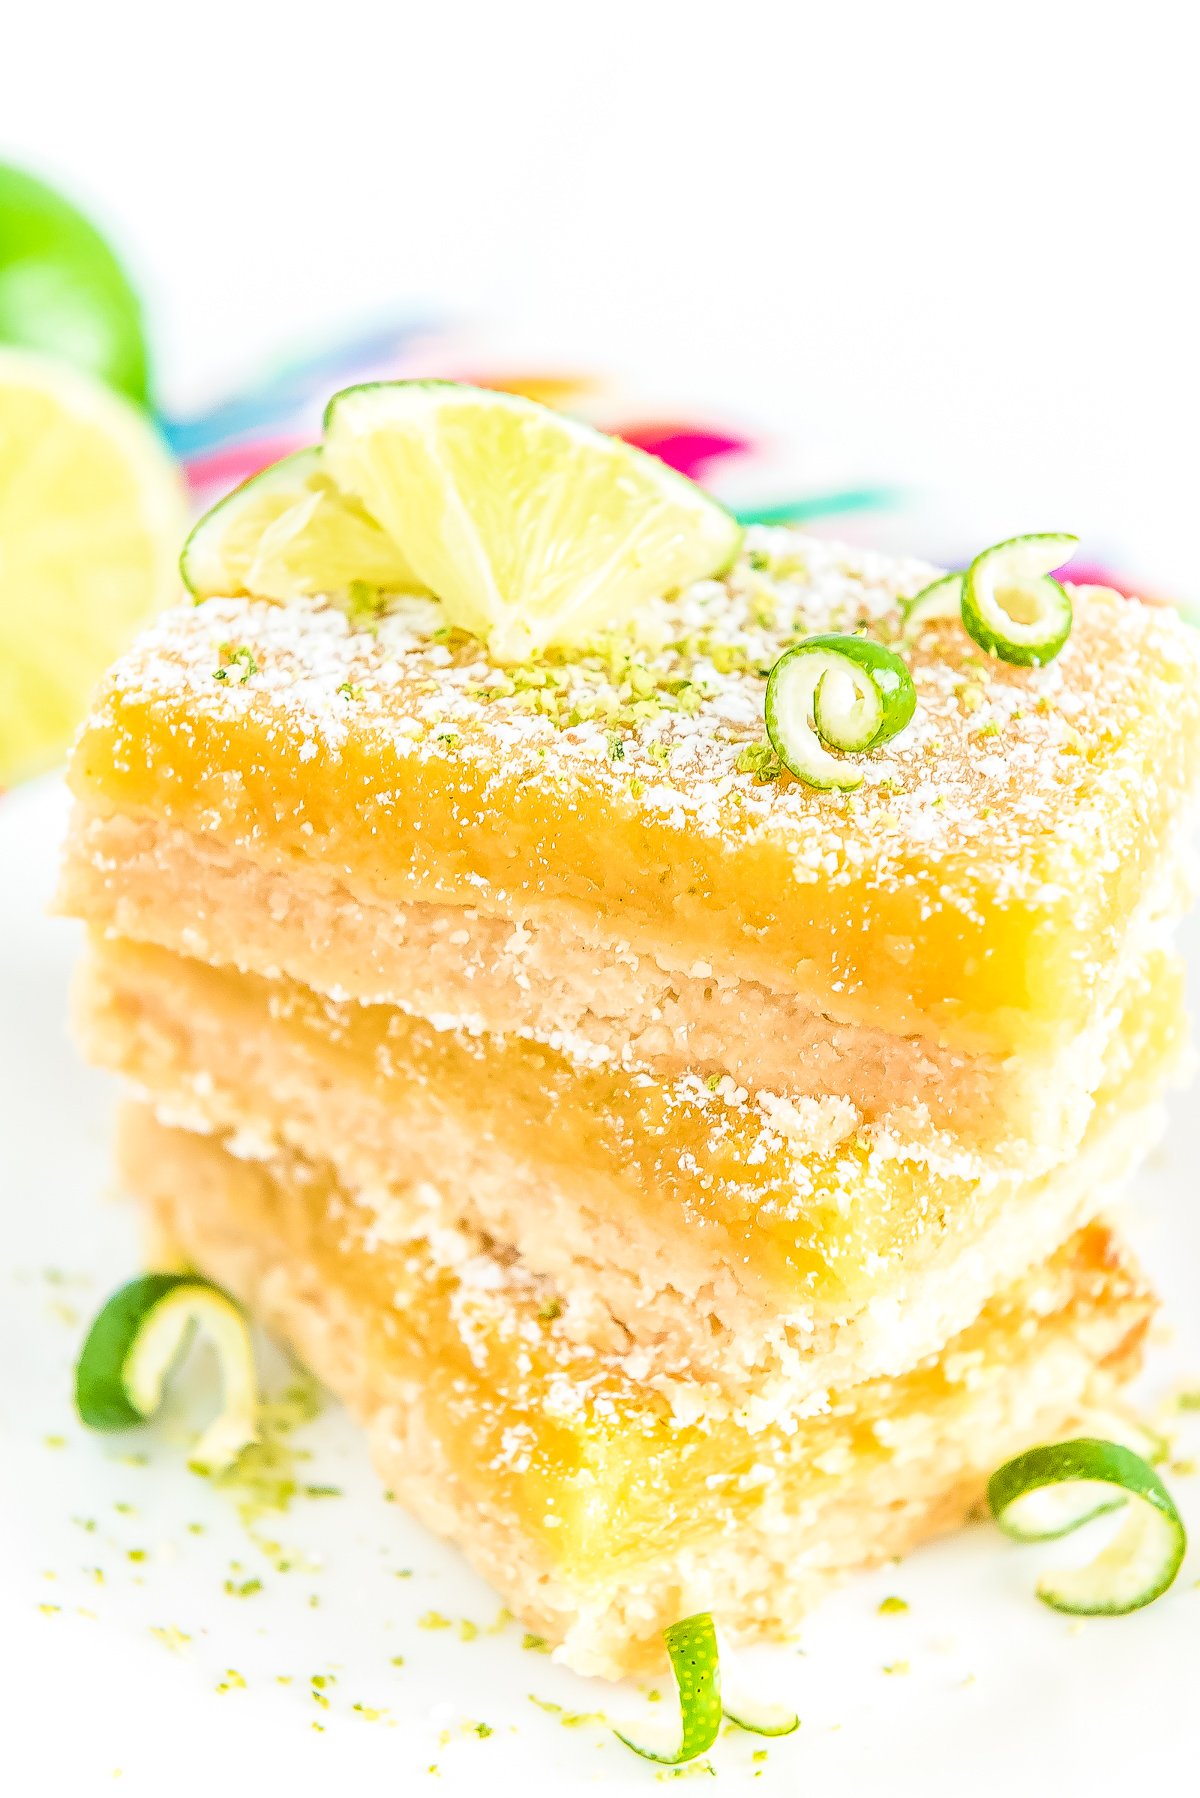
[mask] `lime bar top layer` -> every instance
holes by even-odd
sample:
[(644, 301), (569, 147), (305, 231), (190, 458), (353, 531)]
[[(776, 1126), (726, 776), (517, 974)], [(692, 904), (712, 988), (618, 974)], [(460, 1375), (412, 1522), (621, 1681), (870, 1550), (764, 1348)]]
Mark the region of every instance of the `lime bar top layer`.
[(472, 907), (518, 923), (575, 930), (673, 967), (802, 994), (831, 1017), (980, 1052), (1036, 1051), (1064, 1041), (1092, 1016), (1133, 920), (1145, 911), (1176, 840), (1200, 760), (1200, 643), (1174, 615), (1097, 589), (1075, 590), (1075, 630), (1058, 660), (1040, 671), (989, 661), (954, 621), (928, 626), (909, 653), (919, 702), (911, 727), (860, 762), (864, 783), (855, 794), (818, 793), (778, 772), (762, 735), (765, 674), (787, 644), (814, 631), (865, 629), (887, 642), (899, 639), (898, 598), (916, 593), (936, 571), (785, 532), (754, 533), (732, 573), (647, 608), (636, 631), (509, 670), (494, 665), (475, 640), (444, 628), (436, 605), (412, 598), (350, 604), (214, 599), (168, 612), (114, 669), (75, 745), (71, 784), (92, 811), (156, 818), (236, 848), (263, 867), (315, 870), (361, 898)]

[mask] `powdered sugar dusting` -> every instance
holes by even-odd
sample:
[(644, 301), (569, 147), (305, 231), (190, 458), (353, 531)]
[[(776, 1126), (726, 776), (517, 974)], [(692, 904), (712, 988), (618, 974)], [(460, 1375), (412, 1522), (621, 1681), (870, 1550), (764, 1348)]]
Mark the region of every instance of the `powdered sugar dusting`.
[(787, 644), (813, 631), (862, 629), (897, 643), (900, 598), (919, 591), (936, 569), (775, 529), (750, 533), (743, 558), (725, 581), (706, 581), (646, 609), (635, 637), (612, 637), (572, 656), (553, 654), (518, 671), (497, 669), (477, 641), (446, 629), (433, 601), (397, 597), (365, 628), (332, 601), (300, 600), (284, 606), (244, 599), (215, 599), (174, 609), (155, 623), (116, 670), (104, 705), (185, 699), (190, 716), (215, 715), (232, 727), (245, 715), (283, 730), (300, 757), (335, 763), (351, 744), (385, 737), (391, 753), (512, 780), (515, 776), (571, 800), (588, 795), (638, 812), (648, 828), (769, 843), (788, 854), (796, 881), (838, 882), (868, 875), (882, 887), (904, 883), (912, 865), (946, 865), (946, 888), (930, 900), (969, 909), (973, 873), (986, 867), (998, 897), (1044, 905), (1069, 888), (1080, 856), (1104, 870), (1129, 850), (1131, 818), (1150, 817), (1159, 779), (1180, 780), (1180, 746), (1200, 730), (1200, 649), (1175, 615), (1092, 588), (1076, 594), (1076, 628), (1060, 658), (1045, 670), (1013, 668), (987, 659), (954, 622), (929, 626), (908, 654), (918, 695), (917, 717), (898, 738), (859, 760), (865, 783), (855, 794), (816, 793), (786, 775), (760, 783), (745, 758), (763, 740), (765, 674)]

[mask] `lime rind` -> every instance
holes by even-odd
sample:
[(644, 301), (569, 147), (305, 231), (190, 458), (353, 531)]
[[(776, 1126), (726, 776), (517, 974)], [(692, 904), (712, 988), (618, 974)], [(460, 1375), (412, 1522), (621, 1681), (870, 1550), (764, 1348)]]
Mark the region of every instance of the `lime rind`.
[(1140, 1417), (1125, 1409), (1116, 1409), (1106, 1406), (1088, 1407), (1080, 1421), (1090, 1437), (1113, 1442), (1133, 1451), (1156, 1469), (1170, 1458), (1170, 1444), (1168, 1438), (1148, 1424)]
[(1101, 1481), (1080, 1480), (1032, 1488), (1011, 1501), (996, 1522), (1012, 1540), (1028, 1543), (1061, 1538), (1095, 1518), (1122, 1507), (1127, 1503), (1127, 1494), (1114, 1494), (1111, 1486)]
[(962, 600), (965, 578), (962, 571), (941, 576), (910, 599), (900, 600), (903, 641), (913, 641), (927, 625), (936, 622), (951, 619), (962, 622)]
[(652, 1723), (634, 1735), (615, 1729), (618, 1739), (642, 1757), (672, 1767), (694, 1760), (716, 1741), (723, 1717), (748, 1733), (769, 1737), (784, 1737), (799, 1728), (799, 1717), (791, 1707), (754, 1693), (727, 1677), (733, 1659), (709, 1613), (700, 1613), (679, 1621), (663, 1632), (676, 1686), (679, 1708), (679, 1722)]
[(722, 1631), (717, 1629), (717, 1643), (721, 1666), (721, 1703), (725, 1718), (747, 1733), (776, 1738), (793, 1734), (799, 1727), (800, 1719), (794, 1707), (751, 1689), (739, 1670), (737, 1660)]
[(1006, 540), (981, 552), (966, 571), (961, 610), (965, 630), (982, 649), (1008, 664), (1041, 667), (1058, 656), (1069, 637), (1073, 621), (1072, 600), (1063, 585), (1052, 578), (1052, 572), (1068, 561), (1079, 539), (1065, 533), (1034, 533)]
[[(1186, 1552), (1186, 1531), (1171, 1496), (1154, 1468), (1131, 1448), (1095, 1437), (1034, 1448), (1002, 1466), (988, 1484), (988, 1503), (999, 1526), (1020, 1541), (1055, 1539), (1113, 1509), (1125, 1508), (1127, 1513), (1109, 1544), (1085, 1567), (1047, 1572), (1038, 1582), (1037, 1595), (1050, 1607), (1075, 1615), (1123, 1615), (1153, 1602), (1172, 1585)], [(1065, 1485), (1079, 1490), (1056, 1506), (1038, 1496)]]
[(160, 1409), (167, 1381), (197, 1330), (206, 1336), (217, 1353), (222, 1383), (222, 1409), (197, 1443), (192, 1459), (198, 1466), (215, 1471), (230, 1465), (257, 1435), (258, 1389), (249, 1334), (242, 1310), (221, 1288), (193, 1274), (151, 1274), (127, 1283), (109, 1298), (90, 1329), (76, 1367), (76, 1405), (82, 1422), (101, 1431), (129, 1428), (145, 1421)]
[(422, 584), (440, 600), (450, 623), (485, 640), (497, 660), (518, 661), (549, 644), (572, 645), (636, 616), (642, 605), (663, 594), (727, 570), (739, 551), (743, 529), (727, 510), (687, 479), (647, 453), (521, 396), (444, 381), (373, 383), (343, 390), (330, 401), (324, 422), (327, 468), (343, 492), (354, 494), (405, 552)]
[(92, 1324), (77, 1362), (75, 1387), (76, 1407), (82, 1421), (90, 1428), (106, 1432), (130, 1427), (144, 1422), (147, 1413), (134, 1404), (126, 1388), (124, 1372), (128, 1357), (146, 1316), (163, 1299), (176, 1290), (182, 1277), (175, 1274), (148, 1274), (125, 1284), (109, 1298)]
[(785, 1703), (760, 1700), (744, 1689), (726, 1695), (722, 1707), (725, 1718), (746, 1732), (766, 1737), (777, 1738), (796, 1733), (800, 1724), (798, 1713)]
[(1087, 1566), (1046, 1573), (1037, 1581), (1037, 1596), (1051, 1608), (1073, 1615), (1124, 1615), (1146, 1606), (1165, 1593), (1176, 1577), (1186, 1547), (1182, 1524), (1173, 1508), (1170, 1517), (1151, 1502), (1131, 1498), (1127, 1515), (1110, 1543)]
[(782, 1705), (755, 1698), (753, 1693), (740, 1690), (726, 1697), (721, 1708), (727, 1719), (749, 1735), (794, 1735), (801, 1725), (799, 1714), (789, 1705)]
[(143, 407), (149, 404), (150, 369), (141, 302), (125, 268), (95, 225), (63, 195), (26, 171), (0, 162), (0, 341), (50, 356), (81, 368)]
[(663, 1632), (678, 1695), (679, 1717), (677, 1724), (650, 1724), (639, 1731), (637, 1738), (624, 1730), (614, 1730), (619, 1740), (641, 1757), (663, 1765), (676, 1766), (693, 1760), (708, 1750), (718, 1737), (722, 1719), (720, 1659), (714, 1622), (709, 1613), (698, 1613), (670, 1626)]
[(915, 712), (916, 693), (908, 666), (893, 651), (869, 638), (825, 633), (805, 639), (778, 658), (767, 680), (765, 718), (769, 741), (782, 762), (795, 777), (818, 790), (854, 791), (864, 780), (863, 768), (830, 752), (863, 753), (880, 746), (906, 727)]

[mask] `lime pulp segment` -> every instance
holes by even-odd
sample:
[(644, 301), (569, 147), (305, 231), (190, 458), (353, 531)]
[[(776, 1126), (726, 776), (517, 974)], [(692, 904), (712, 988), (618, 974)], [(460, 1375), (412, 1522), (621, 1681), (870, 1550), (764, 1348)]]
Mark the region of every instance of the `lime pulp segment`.
[(0, 348), (0, 785), (42, 770), (62, 752), (82, 715), (94, 682), (142, 624), (171, 594), (177, 579), (175, 563), (186, 514), (181, 474), (151, 425), (131, 404), (79, 371), (27, 351)]
[(343, 493), (355, 495), (399, 547), (423, 585), (441, 601), (451, 623), (487, 640), (498, 660), (521, 660), (546, 644), (579, 644), (600, 631), (632, 619), (647, 600), (728, 568), (741, 542), (741, 528), (725, 509), (654, 457), (521, 397), (453, 383), (400, 381), (348, 389), (333, 397), (326, 414), (325, 451), (329, 471)]

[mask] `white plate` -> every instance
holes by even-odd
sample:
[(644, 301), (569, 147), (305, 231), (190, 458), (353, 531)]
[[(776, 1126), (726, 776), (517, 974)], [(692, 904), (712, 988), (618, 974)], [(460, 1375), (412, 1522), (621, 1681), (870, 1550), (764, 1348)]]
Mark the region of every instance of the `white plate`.
[[(301, 1501), (263, 1528), (319, 1567), (279, 1574), (252, 1543), (225, 1497), (188, 1472), (169, 1427), (115, 1440), (89, 1436), (71, 1411), (71, 1364), (90, 1312), (139, 1262), (132, 1220), (106, 1200), (107, 1082), (81, 1066), (66, 1040), (67, 987), (78, 931), (44, 915), (67, 808), (60, 788), (50, 783), (0, 798), (0, 1490), (0, 1765), (21, 1794), (122, 1792), (326, 1794), (330, 1791), (532, 1794), (652, 1787), (657, 1775), (594, 1721), (568, 1727), (529, 1698), (630, 1720), (652, 1711), (642, 1694), (583, 1681), (524, 1648), (513, 1624), (490, 1633), (499, 1601), (451, 1552), (383, 1501), (354, 1428), (334, 1405), (302, 1437), (313, 1456), (304, 1477), (343, 1488), (343, 1497)], [(1032, 1595), (1038, 1569), (1057, 1549), (1018, 1548), (984, 1525), (850, 1586), (810, 1621), (800, 1649), (763, 1651), (751, 1661), (763, 1680), (792, 1695), (804, 1722), (797, 1736), (771, 1744), (731, 1731), (710, 1756), (725, 1790), (909, 1794), (1112, 1793), (1195, 1761), (1199, 1557), (1190, 1558), (1170, 1596), (1140, 1615), (1078, 1624), (1044, 1609)], [(1129, 1222), (1164, 1295), (1175, 1338), (1155, 1340), (1148, 1391), (1200, 1372), (1200, 1210), (1195, 1201), (1200, 1138), (1194, 1098), (1175, 1101), (1171, 1133), (1138, 1184)], [(1171, 1479), (1200, 1536), (1197, 1481)], [(876, 1606), (890, 1592), (909, 1601), (907, 1614), (879, 1616)], [(263, 1588), (242, 1598), (223, 1589), (256, 1578)], [(453, 1620), (452, 1628), (421, 1628), (430, 1611)], [(1182, 1448), (1200, 1455), (1200, 1419)], [(461, 1618), (481, 1627), (475, 1639), (462, 1640)], [(329, 1678), (316, 1704), (312, 1675)], [(175, 1648), (155, 1631), (183, 1633)]]

